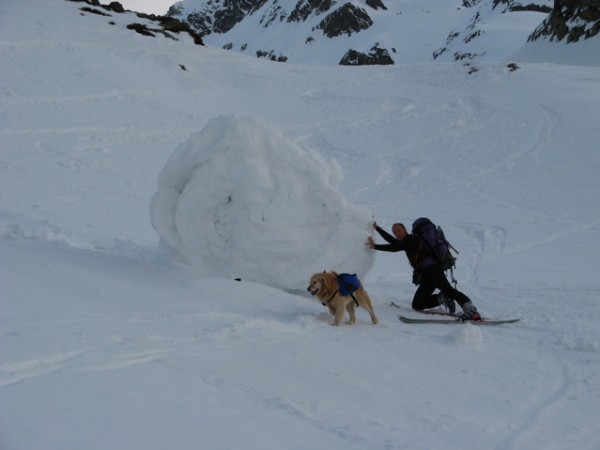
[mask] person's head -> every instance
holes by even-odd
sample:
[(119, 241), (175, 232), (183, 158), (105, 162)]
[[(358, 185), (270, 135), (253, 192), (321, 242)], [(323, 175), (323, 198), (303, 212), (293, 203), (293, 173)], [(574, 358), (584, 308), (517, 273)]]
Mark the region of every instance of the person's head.
[(392, 227), (392, 232), (395, 237), (399, 240), (403, 240), (406, 236), (408, 233), (405, 227), (402, 223), (395, 223)]

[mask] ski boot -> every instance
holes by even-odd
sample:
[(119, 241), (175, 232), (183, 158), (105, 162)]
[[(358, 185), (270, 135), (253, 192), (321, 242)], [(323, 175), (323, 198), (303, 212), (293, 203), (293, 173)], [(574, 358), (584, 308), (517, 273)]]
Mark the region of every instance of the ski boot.
[(463, 311), (461, 315), (457, 317), (459, 321), (477, 321), (481, 320), (481, 316), (474, 305), (470, 301), (465, 303), (461, 307)]

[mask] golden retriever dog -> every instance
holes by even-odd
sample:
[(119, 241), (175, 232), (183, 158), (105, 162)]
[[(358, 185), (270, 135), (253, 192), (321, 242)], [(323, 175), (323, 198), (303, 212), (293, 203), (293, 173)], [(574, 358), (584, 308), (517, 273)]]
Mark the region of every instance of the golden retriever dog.
[(330, 272), (317, 273), (311, 276), (309, 285), (307, 289), (313, 296), (317, 296), (321, 301), (323, 305), (327, 306), (334, 319), (333, 325), (339, 325), (342, 321), (344, 317), (344, 312), (347, 311), (350, 317), (349, 324), (353, 324), (356, 322), (355, 309), (355, 303), (367, 310), (371, 318), (373, 324), (377, 324), (378, 320), (373, 309), (370, 298), (366, 291), (361, 284), (356, 291), (349, 295), (342, 295), (340, 292), (340, 286), (337, 272), (330, 271)]

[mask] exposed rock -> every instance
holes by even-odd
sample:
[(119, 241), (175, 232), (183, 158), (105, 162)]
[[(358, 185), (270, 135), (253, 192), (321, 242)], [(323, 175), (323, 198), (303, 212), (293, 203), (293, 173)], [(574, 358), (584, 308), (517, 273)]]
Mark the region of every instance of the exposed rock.
[(473, 7), (482, 2), (482, 0), (463, 0), (463, 6), (467, 8)]
[[(188, 15), (186, 19), (181, 19), (186, 21), (202, 36), (206, 36), (212, 33), (212, 29), (213, 23), (212, 17), (202, 12), (195, 12)], [(170, 16), (170, 9), (167, 15)]]
[(248, 15), (261, 8), (268, 0), (255, 0), (251, 1), (247, 0), (223, 0), (226, 8), (215, 12), (214, 17), (213, 31), (217, 33), (224, 33), (230, 30)]
[(126, 28), (133, 29), (140, 34), (147, 35), (153, 35), (153, 33), (159, 33), (167, 37), (175, 39), (170, 33), (186, 33), (190, 35), (196, 45), (204, 45), (202, 38), (197, 32), (192, 29), (188, 23), (179, 20), (171, 17), (151, 15), (141, 13), (137, 13), (138, 17), (147, 19), (158, 23), (159, 28), (149, 28), (140, 24), (132, 24)]
[(103, 8), (113, 11), (117, 13), (124, 13), (125, 11), (124, 7), (118, 2), (111, 2), (110, 4), (106, 5), (103, 6)]
[(178, 18), (189, 23), (198, 32), (200, 36), (205, 36), (213, 32), (218, 33), (225, 33), (230, 30), (247, 16), (260, 9), (268, 0), (216, 0), (208, 2), (203, 10), (195, 11), (184, 18), (184, 9), (182, 5), (175, 4), (169, 8), (166, 16), (174, 18)]
[(276, 56), (274, 51), (273, 50), (266, 52), (268, 51), (264, 51), (258, 50), (256, 54), (258, 58), (266, 58), (272, 60), (270, 61), (279, 62), (286, 62), (288, 58), (286, 56), (282, 55)]
[(93, 6), (100, 6), (100, 2), (97, 0), (65, 0), (67, 1), (77, 3), (84, 3), (89, 4)]
[(552, 8), (546, 5), (542, 5), (529, 2), (529, 3), (519, 0), (493, 0), (493, 9), (503, 6), (504, 8), (502, 12), (528, 11), (537, 12), (550, 13), (552, 10)]
[(146, 25), (138, 23), (134, 23), (127, 25), (126, 29), (131, 29), (144, 36), (155, 37), (155, 35)]
[[(101, 4), (99, 0), (66, 0), (70, 2), (81, 3), (85, 3), (94, 6), (101, 7), (106, 10), (111, 11), (118, 13), (123, 13), (127, 10), (118, 2), (112, 2), (109, 4)], [(99, 14), (99, 13), (97, 10), (92, 13)], [(91, 10), (86, 12), (92, 12)], [(101, 15), (107, 15), (105, 14), (100, 14)], [(85, 8), (80, 8), (83, 10)]]
[[(142, 35), (152, 37), (156, 36), (156, 34), (161, 34), (168, 38), (178, 40), (172, 33), (178, 34), (182, 32), (187, 33), (192, 37), (196, 45), (204, 45), (201, 36), (191, 28), (189, 24), (174, 18), (165, 16), (158, 16), (151, 14), (137, 13), (137, 17), (158, 23), (156, 27), (152, 27), (145, 24), (137, 23), (127, 24), (127, 28), (133, 30)], [(119, 2), (112, 2), (107, 5), (102, 4), (97, 0), (68, 0), (66, 1), (77, 3), (83, 3), (117, 13), (125, 13), (130, 11), (125, 10)], [(83, 7), (79, 10), (90, 13), (111, 17), (111, 14), (105, 13), (97, 8)], [(111, 21), (110, 24), (115, 26), (115, 22)]]
[[(470, 24), (461, 32), (454, 31), (449, 34), (446, 40), (446, 46), (438, 49), (433, 52), (433, 58), (434, 60), (445, 53), (452, 50), (450, 49), (455, 45), (455, 40), (461, 36), (463, 44), (467, 44), (485, 33), (480, 27), (481, 20), (481, 13), (479, 9), (472, 18)], [(460, 50), (453, 53), (454, 61), (475, 59), (482, 55), (476, 53), (466, 52)], [(461, 44), (460, 48), (464, 48)]]
[(288, 18), (288, 22), (302, 22), (312, 15), (317, 15), (328, 11), (336, 4), (336, 0), (299, 0), (294, 9), (290, 14)]
[(469, 52), (455, 52), (453, 55), (455, 61), (472, 60), (474, 60), (478, 58), (484, 54), (471, 53)]
[(465, 63), (464, 66), (465, 67), (468, 69), (468, 72), (467, 72), (469, 75), (474, 73), (478, 72), (479, 69), (475, 66), (474, 66), (470, 63)]
[(362, 65), (393, 65), (394, 63), (387, 50), (378, 47), (377, 43), (370, 51), (368, 55), (351, 49), (344, 56), (339, 63), (339, 65), (359, 66)]
[(331, 38), (345, 34), (349, 36), (354, 32), (357, 33), (372, 26), (373, 22), (365, 10), (357, 7), (350, 3), (346, 3), (335, 11), (327, 15), (319, 24), (316, 28), (321, 29), (327, 37)]
[(79, 9), (81, 10), (81, 11), (98, 15), (109, 17), (111, 17), (111, 15), (95, 8), (87, 7), (83, 7)]
[(373, 9), (377, 10), (379, 9), (386, 10), (388, 9), (381, 0), (366, 0), (366, 4)]
[(566, 37), (568, 43), (573, 42), (577, 42), (580, 38), (587, 39), (597, 35), (600, 31), (600, 0), (554, 0), (554, 6), (553, 10), (540, 26), (529, 36), (528, 41), (534, 41), (548, 36), (550, 41), (556, 40), (561, 41)]

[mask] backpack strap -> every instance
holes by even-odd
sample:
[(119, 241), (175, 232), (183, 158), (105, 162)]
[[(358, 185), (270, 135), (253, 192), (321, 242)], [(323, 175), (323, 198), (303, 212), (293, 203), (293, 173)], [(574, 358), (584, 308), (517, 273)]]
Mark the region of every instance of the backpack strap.
[(422, 238), (416, 234), (412, 233), (417, 239), (419, 243), (417, 251), (412, 259), (408, 253), (406, 253), (406, 255), (410, 264), (414, 269), (418, 269), (418, 261), (421, 259), (423, 251), (425, 247), (423, 246), (425, 245)]
[(416, 237), (418, 241), (418, 247), (416, 253), (412, 259), (406, 252), (410, 265), (416, 270), (420, 270), (424, 268), (419, 264), (429, 257), (430, 263), (424, 267), (437, 263), (437, 260), (432, 256), (432, 252), (428, 245), (426, 241), (417, 234), (413, 233), (412, 235)]

